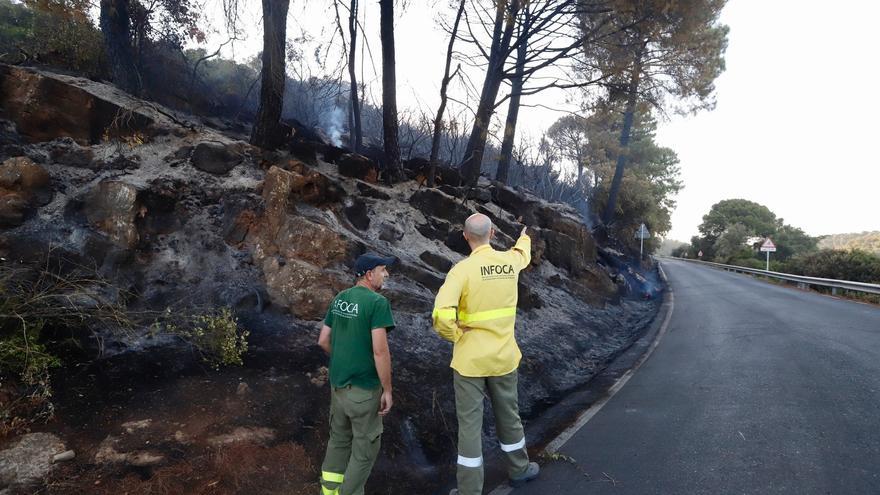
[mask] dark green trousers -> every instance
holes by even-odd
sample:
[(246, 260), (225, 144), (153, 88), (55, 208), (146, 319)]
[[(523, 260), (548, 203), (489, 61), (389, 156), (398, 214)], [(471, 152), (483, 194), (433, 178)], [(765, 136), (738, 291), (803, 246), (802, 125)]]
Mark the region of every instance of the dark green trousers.
[(321, 482), (323, 495), (364, 495), (364, 487), (378, 454), (383, 430), (382, 417), (378, 415), (382, 389), (368, 390), (352, 386), (337, 388), (331, 386), (330, 427), (330, 436), (322, 468)]
[(461, 495), (481, 495), (483, 486), (482, 425), (484, 406), (484, 398), (488, 398), (492, 406), (499, 443), (507, 461), (508, 475), (513, 478), (521, 475), (528, 468), (529, 460), (526, 450), (524, 434), (518, 410), (517, 371), (499, 377), (464, 377), (454, 370), (454, 384), (458, 425), (458, 447), (457, 476), (458, 490)]

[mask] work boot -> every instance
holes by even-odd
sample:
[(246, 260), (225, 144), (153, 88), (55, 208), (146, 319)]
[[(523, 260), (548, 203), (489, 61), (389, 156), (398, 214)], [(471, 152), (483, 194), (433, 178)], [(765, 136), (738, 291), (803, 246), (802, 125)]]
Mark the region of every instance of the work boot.
[(540, 470), (539, 465), (535, 462), (530, 462), (526, 470), (520, 475), (516, 477), (510, 478), (509, 484), (514, 487), (518, 487), (538, 477)]

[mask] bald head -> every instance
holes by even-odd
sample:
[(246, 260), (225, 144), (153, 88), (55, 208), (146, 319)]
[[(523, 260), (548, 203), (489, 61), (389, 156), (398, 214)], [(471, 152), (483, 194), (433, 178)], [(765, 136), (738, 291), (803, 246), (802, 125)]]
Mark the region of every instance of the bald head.
[(484, 214), (477, 213), (472, 215), (465, 220), (464, 230), (465, 236), (468, 241), (477, 244), (484, 244), (488, 242), (490, 237), (493, 226), (491, 220)]

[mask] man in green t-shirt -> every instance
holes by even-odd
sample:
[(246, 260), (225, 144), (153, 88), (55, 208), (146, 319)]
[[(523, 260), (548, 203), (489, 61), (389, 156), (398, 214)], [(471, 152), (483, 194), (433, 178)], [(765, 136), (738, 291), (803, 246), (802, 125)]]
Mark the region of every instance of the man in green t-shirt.
[(366, 481), (378, 454), (381, 434), (383, 430), (382, 419), (392, 407), (391, 362), (386, 333), (395, 327), (388, 300), (378, 293), (388, 275), (386, 267), (396, 262), (396, 258), (367, 253), (357, 258), (355, 265), (356, 285), (339, 293), (331, 302), (317, 343), (330, 355), (329, 379), (331, 387), (330, 436), (322, 468), (321, 483), (322, 495), (363, 495)]

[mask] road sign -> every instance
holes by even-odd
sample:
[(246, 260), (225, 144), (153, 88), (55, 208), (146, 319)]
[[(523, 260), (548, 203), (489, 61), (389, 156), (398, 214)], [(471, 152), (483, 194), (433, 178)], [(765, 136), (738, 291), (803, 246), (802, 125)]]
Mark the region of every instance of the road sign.
[(775, 245), (769, 237), (765, 241), (760, 248), (760, 252), (766, 252), (766, 270), (769, 271), (769, 260), (770, 252), (776, 252), (776, 248)]
[(698, 253), (698, 257), (701, 258), (702, 258), (703, 254), (702, 250), (701, 249)]
[(762, 252), (774, 252), (777, 250), (775, 245), (771, 240), (770, 238), (767, 238), (760, 248), (761, 253)]
[(636, 230), (635, 237), (640, 239), (640, 260), (643, 256), (643, 243), (644, 239), (650, 239), (650, 234), (645, 224), (643, 222), (637, 232)]

